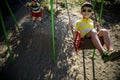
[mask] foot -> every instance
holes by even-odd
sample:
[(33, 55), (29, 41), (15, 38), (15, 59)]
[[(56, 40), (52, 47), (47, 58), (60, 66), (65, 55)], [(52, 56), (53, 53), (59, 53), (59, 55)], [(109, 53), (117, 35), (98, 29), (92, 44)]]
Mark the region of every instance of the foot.
[(101, 57), (104, 61), (105, 60), (108, 58), (108, 52), (106, 50), (105, 52), (103, 52)]
[(107, 50), (110, 52), (111, 52), (115, 51), (112, 47)]
[(105, 56), (103, 53), (102, 58), (104, 61), (105, 62), (118, 60), (116, 58), (120, 56), (120, 50), (116, 51), (108, 52), (107, 54), (107, 58), (106, 55)]
[(112, 54), (113, 58), (111, 61), (115, 61), (120, 59), (120, 50), (113, 52), (113, 56)]
[(114, 52), (116, 51), (112, 49), (113, 50), (108, 50), (108, 54), (109, 56)]
[(116, 51), (118, 50), (111, 52), (111, 55), (109, 55), (113, 58), (111, 60), (116, 58), (120, 56), (120, 50)]

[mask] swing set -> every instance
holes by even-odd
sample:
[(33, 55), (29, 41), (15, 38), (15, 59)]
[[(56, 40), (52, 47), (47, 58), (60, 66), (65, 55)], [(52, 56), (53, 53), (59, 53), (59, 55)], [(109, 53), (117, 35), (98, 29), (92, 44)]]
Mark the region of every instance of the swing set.
[[(95, 80), (95, 72), (94, 63), (95, 49), (96, 49), (95, 47), (92, 43), (91, 39), (89, 38), (83, 38), (85, 39), (81, 38), (80, 33), (81, 32), (76, 31), (76, 34), (74, 42), (73, 42), (75, 50), (76, 51), (82, 50), (83, 56), (83, 64), (84, 76), (84, 80), (86, 80), (86, 74), (85, 63), (85, 59), (84, 59), (85, 57), (84, 52), (85, 54), (84, 50), (87, 49), (93, 49), (92, 60), (92, 64), (93, 76), (93, 80)], [(51, 12), (51, 21), (52, 35), (52, 53), (53, 51), (52, 56), (53, 62), (56, 63), (56, 58), (57, 60), (55, 48), (55, 43), (54, 36), (55, 38), (54, 31), (55, 33), (54, 28), (54, 15), (53, 4), (53, 0), (50, 0)], [(10, 54), (10, 61), (13, 61), (13, 54), (10, 48), (10, 45), (8, 39), (7, 33), (4, 22), (2, 14), (2, 12), (0, 9), (0, 18), (2, 26), (2, 30), (4, 35), (5, 41), (7, 45), (9, 54)], [(7, 0), (5, 0), (5, 2), (10, 13), (12, 18), (16, 25), (17, 26), (15, 26), (18, 31), (20, 32), (20, 30), (14, 15), (11, 9), (9, 4), (8, 4)], [(102, 13), (103, 9), (104, 0), (102, 0), (100, 12), (99, 23), (101, 22)], [(68, 8), (68, 4), (67, 0), (65, 0), (66, 2), (66, 6), (69, 19), (70, 22), (70, 17)], [(103, 46), (104, 43), (102, 38), (100, 38), (100, 40)], [(94, 7), (96, 4), (96, 0), (94, 2)]]

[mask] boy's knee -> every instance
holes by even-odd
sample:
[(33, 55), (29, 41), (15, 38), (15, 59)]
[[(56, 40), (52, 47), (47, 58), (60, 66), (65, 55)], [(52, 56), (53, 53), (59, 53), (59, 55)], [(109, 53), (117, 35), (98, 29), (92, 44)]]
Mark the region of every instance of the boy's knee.
[(108, 30), (106, 29), (101, 29), (100, 32), (104, 33), (108, 33)]
[(94, 28), (93, 30), (92, 28), (91, 33), (97, 34), (97, 32)]
[(102, 29), (99, 31), (107, 31), (107, 29)]

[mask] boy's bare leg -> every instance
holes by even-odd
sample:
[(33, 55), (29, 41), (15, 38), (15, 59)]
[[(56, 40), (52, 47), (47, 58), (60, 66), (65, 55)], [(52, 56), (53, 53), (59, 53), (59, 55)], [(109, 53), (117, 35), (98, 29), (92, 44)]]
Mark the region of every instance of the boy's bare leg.
[(87, 35), (89, 37), (91, 37), (91, 39), (94, 45), (98, 50), (100, 53), (101, 54), (106, 50), (103, 48), (98, 36), (97, 31), (94, 29), (90, 31)]
[(37, 24), (35, 23), (36, 17), (32, 17), (33, 24), (33, 28), (36, 28)]
[(42, 18), (40, 17), (38, 17), (38, 19), (41, 23)]
[(108, 51), (113, 51), (113, 49), (112, 45), (110, 41), (110, 36), (107, 30), (105, 29), (101, 29), (99, 33), (98, 32), (98, 36), (103, 36), (104, 41), (106, 48), (107, 46)]
[(32, 17), (32, 20), (35, 24), (36, 17)]

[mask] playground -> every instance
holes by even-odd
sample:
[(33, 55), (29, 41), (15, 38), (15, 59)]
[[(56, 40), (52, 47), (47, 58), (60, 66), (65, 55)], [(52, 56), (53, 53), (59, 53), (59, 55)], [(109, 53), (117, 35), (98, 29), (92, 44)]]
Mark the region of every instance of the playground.
[[(0, 80), (120, 80), (120, 61), (119, 57), (118, 57), (111, 61), (104, 63), (100, 56), (99, 52), (96, 49), (96, 54), (94, 58), (94, 69), (93, 71), (92, 57), (93, 49), (91, 50), (89, 49), (85, 50), (84, 58), (85, 62), (83, 65), (83, 57), (82, 50), (76, 52), (74, 48), (72, 37), (73, 37), (71, 33), (68, 29), (67, 24), (69, 21), (69, 17), (75, 21), (81, 18), (81, 16), (79, 12), (80, 8), (80, 5), (68, 6), (69, 8), (69, 16), (67, 10), (67, 9), (62, 7), (60, 2), (53, 5), (51, 1), (51, 5), (47, 5), (48, 9), (43, 9), (43, 15), (42, 24), (38, 21), (36, 21), (37, 25), (36, 28), (33, 28), (33, 24), (30, 16), (29, 9), (22, 5), (26, 2), (19, 2), (16, 6), (17, 9), (14, 13), (15, 18), (17, 23), (19, 27), (19, 29), (15, 29), (18, 27), (15, 27), (16, 24), (12, 17), (10, 16), (7, 17), (4, 22), (7, 29), (7, 35), (8, 43), (7, 45), (6, 44), (3, 37), (0, 39), (2, 39), (0, 43)], [(103, 7), (108, 7), (103, 10), (103, 12), (102, 21), (105, 28), (106, 28), (110, 31), (110, 35), (112, 43), (113, 46), (116, 51), (119, 51), (120, 49), (120, 17), (119, 15), (120, 11), (116, 12), (114, 10), (120, 9), (117, 7), (113, 7), (115, 8), (105, 6)], [(53, 17), (52, 14), (52, 9), (50, 12), (49, 8), (53, 6), (53, 7), (55, 11)], [(8, 51), (7, 46), (8, 44), (9, 45), (11, 54), (9, 54), (9, 49)], [(86, 70), (83, 69), (84, 65)], [(21, 0), (19, 1), (23, 1), (25, 0)], [(92, 75), (95, 74), (94, 76)]]

